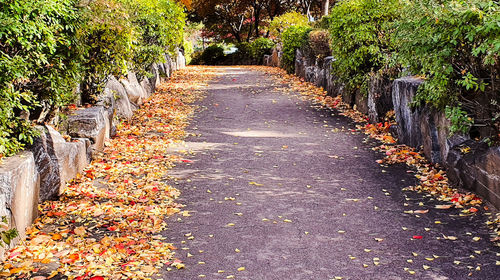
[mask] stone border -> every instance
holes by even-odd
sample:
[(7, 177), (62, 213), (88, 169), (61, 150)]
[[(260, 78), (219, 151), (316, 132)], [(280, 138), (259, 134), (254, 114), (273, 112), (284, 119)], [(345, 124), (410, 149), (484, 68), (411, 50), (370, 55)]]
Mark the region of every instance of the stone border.
[[(116, 124), (121, 119), (130, 119), (134, 112), (146, 99), (152, 95), (158, 85), (170, 77), (174, 71), (185, 68), (185, 59), (181, 51), (177, 50), (177, 57), (173, 60), (169, 55), (165, 54), (165, 63), (154, 63), (151, 68), (152, 78), (143, 78), (140, 82), (134, 73), (129, 73), (127, 77), (119, 80), (114, 77), (110, 76), (97, 105), (93, 107), (75, 110), (62, 125), (62, 130), (73, 138), (72, 142), (67, 142), (58, 131), (49, 126), (38, 127), (41, 133), (30, 148), (14, 156), (6, 158), (0, 164), (0, 216), (6, 216), (9, 221), (9, 227), (19, 230), (19, 237), (12, 242), (11, 247), (26, 237), (25, 232), (38, 216), (38, 204), (47, 200), (57, 199), (64, 191), (66, 184), (84, 170), (91, 160), (94, 152), (103, 149), (105, 141), (116, 134)], [(0, 248), (0, 260), (4, 255), (4, 249)]]
[[(467, 135), (455, 135), (450, 137), (449, 133), (451, 124), (446, 118), (443, 112), (437, 111), (428, 105), (412, 106), (413, 101), (419, 86), (425, 81), (415, 77), (404, 77), (392, 81), (388, 78), (382, 77), (374, 77), (370, 80), (368, 93), (367, 97), (359, 93), (349, 95), (344, 91), (344, 87), (330, 71), (334, 57), (318, 58), (307, 55), (307, 51), (298, 49), (296, 53), (295, 74), (305, 80), (325, 89), (332, 96), (341, 95), (344, 102), (368, 116), (370, 121), (375, 123), (383, 120), (387, 112), (394, 109), (397, 125), (391, 128), (392, 133), (400, 143), (419, 149), (431, 163), (439, 164), (445, 168), (452, 184), (475, 192), (493, 204), (495, 208), (500, 209), (500, 147), (489, 147), (484, 143), (472, 140)], [(272, 56), (264, 56), (264, 64), (268, 66), (280, 66), (280, 49), (275, 49)]]

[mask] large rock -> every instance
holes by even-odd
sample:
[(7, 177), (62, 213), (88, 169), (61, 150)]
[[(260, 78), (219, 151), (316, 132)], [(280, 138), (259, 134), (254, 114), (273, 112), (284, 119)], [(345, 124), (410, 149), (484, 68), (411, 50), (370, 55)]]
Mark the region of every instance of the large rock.
[(91, 140), (94, 150), (100, 150), (104, 147), (104, 143), (109, 133), (109, 126), (110, 128), (109, 119), (107, 113), (102, 106), (96, 106), (75, 111), (68, 119), (68, 126), (67, 130), (69, 135), (76, 138), (87, 138)]
[(58, 171), (60, 178), (60, 182), (58, 192), (58, 194), (62, 194), (67, 182), (75, 178), (77, 174), (82, 172), (89, 163), (91, 159), (88, 154), (88, 145), (85, 139), (77, 139), (71, 142), (67, 142), (56, 130), (49, 126), (47, 126), (48, 133), (47, 134), (47, 138), (51, 138), (52, 142), (54, 155), (50, 155), (57, 160), (59, 170)]
[(344, 88), (342, 84), (338, 82), (338, 78), (332, 73), (332, 64), (335, 60), (334, 57), (330, 56), (324, 59), (325, 79), (325, 91), (326, 89), (328, 95), (331, 96), (337, 96), (342, 94), (344, 90)]
[(392, 82), (389, 78), (384, 76), (380, 76), (376, 77), (375, 76), (370, 79), (367, 101), (368, 110), (368, 114), (370, 121), (374, 123), (382, 121), (386, 115), (389, 111), (394, 109), (392, 99)]
[(409, 146), (418, 148), (423, 144), (420, 126), (421, 108), (416, 108), (411, 106), (419, 86), (423, 81), (422, 79), (411, 77), (403, 77), (405, 78), (396, 79), (393, 84), (392, 99), (397, 125), (396, 131), (399, 142)]
[(165, 55), (165, 61), (163, 64), (163, 69), (160, 69), (164, 72), (162, 73), (160, 70), (160, 75), (162, 75), (167, 78), (171, 76), (173, 71), (175, 70), (174, 67), (174, 63), (170, 55), (166, 54)]
[(38, 215), (39, 180), (40, 180), (38, 172), (36, 170), (34, 157), (31, 152), (26, 151), (20, 153), (15, 156), (4, 159), (2, 164), (0, 164), (0, 215), (9, 218), (11, 226), (17, 228), (21, 238), (25, 238), (25, 231), (32, 223)]
[(151, 67), (151, 71), (152, 77), (148, 79), (150, 83), (153, 88), (153, 91), (160, 85), (162, 81), (160, 75), (160, 68), (159, 64), (155, 63), (153, 63)]
[(108, 81), (105, 86), (105, 91), (108, 90), (108, 95), (112, 97), (113, 102), (114, 106), (114, 111), (117, 117), (120, 118), (130, 119), (133, 115), (132, 108), (130, 102), (128, 98), (127, 92), (123, 85), (113, 76), (110, 76)]
[(447, 159), (447, 173), (450, 180), (453, 184), (469, 189), (477, 193), (500, 209), (500, 147), (489, 147), (485, 143), (468, 140), (459, 145), (457, 145), (450, 150)]
[(355, 94), (354, 95), (354, 102), (358, 111), (366, 115), (368, 114), (368, 103), (367, 94), (363, 93), (360, 89), (357, 89)]
[(59, 141), (52, 138), (61, 136), (54, 133), (48, 133), (47, 128), (43, 127), (37, 128), (41, 131), (40, 136), (35, 139), (33, 144), (29, 149), (33, 154), (37, 171), (40, 176), (40, 193), (39, 198), (40, 202), (47, 200), (57, 199), (61, 185), (61, 179), (58, 159), (56, 155), (54, 142)]
[(306, 79), (306, 72), (307, 62), (306, 58), (303, 54), (303, 51), (299, 49), (296, 50), (295, 69), (295, 75), (302, 78)]
[(273, 49), (270, 60), (270, 65), (268, 66), (276, 67), (280, 67), (281, 65), (281, 58), (282, 54), (280, 46), (278, 46)]
[(184, 55), (182, 51), (178, 50), (177, 53), (177, 60), (176, 58), (177, 64), (177, 70), (178, 70), (182, 69), (186, 67), (186, 60)]
[(150, 82), (148, 78), (144, 78), (140, 83), (140, 84), (142, 88), (146, 94), (146, 98), (150, 97), (154, 92), (154, 89)]
[(140, 105), (144, 102), (143, 101), (147, 96), (147, 94), (139, 83), (136, 76), (134, 72), (129, 72), (127, 78), (128, 79), (120, 79), (120, 81), (124, 87), (126, 91), (129, 101), (135, 104), (136, 105)]

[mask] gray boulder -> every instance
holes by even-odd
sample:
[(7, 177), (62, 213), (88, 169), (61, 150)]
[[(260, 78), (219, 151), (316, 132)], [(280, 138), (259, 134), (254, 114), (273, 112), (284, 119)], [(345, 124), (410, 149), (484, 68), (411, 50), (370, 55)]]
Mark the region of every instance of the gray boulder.
[(423, 144), (420, 126), (421, 108), (416, 108), (411, 106), (419, 85), (422, 84), (423, 80), (418, 78), (410, 77), (404, 77), (394, 81), (392, 93), (392, 99), (397, 125), (396, 131), (399, 142), (409, 146), (418, 148)]
[(372, 77), (370, 80), (369, 89), (367, 98), (368, 114), (370, 121), (375, 123), (383, 120), (383, 119), (388, 112), (393, 109), (392, 94), (392, 81), (388, 78), (383, 76), (381, 77)]
[(108, 91), (106, 94), (111, 97), (108, 97), (113, 100), (114, 108), (115, 115), (119, 118), (129, 119), (133, 116), (132, 108), (129, 101), (126, 89), (124, 87), (114, 76), (110, 76), (108, 81), (105, 86), (105, 92)]
[(110, 124), (109, 123), (109, 119), (107, 113), (102, 106), (96, 106), (75, 111), (68, 119), (67, 128), (68, 133), (71, 137), (80, 138), (88, 138), (92, 143), (93, 150), (100, 150), (104, 147), (104, 143), (109, 133)]
[(124, 87), (126, 91), (129, 101), (135, 104), (136, 105), (140, 105), (143, 103), (143, 99), (146, 98), (147, 95), (139, 83), (136, 76), (134, 72), (129, 72), (128, 75), (127, 79), (121, 79), (120, 81)]

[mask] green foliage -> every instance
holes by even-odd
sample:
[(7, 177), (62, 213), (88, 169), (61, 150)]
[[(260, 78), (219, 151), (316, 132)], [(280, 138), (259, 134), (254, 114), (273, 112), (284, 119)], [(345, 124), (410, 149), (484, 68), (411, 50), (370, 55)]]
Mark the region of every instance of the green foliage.
[(271, 22), (269, 26), (270, 37), (276, 38), (277, 41), (281, 41), (282, 37), (281, 36), (283, 32), (287, 29), (292, 26), (309, 26), (309, 21), (306, 15), (300, 13), (295, 11), (291, 11), (279, 16), (274, 18)]
[(190, 64), (192, 60), (192, 56), (194, 52), (194, 48), (192, 42), (187, 40), (184, 40), (183, 45), (184, 54), (186, 61), (186, 65), (188, 65)]
[(331, 55), (331, 51), (330, 44), (331, 44), (330, 35), (328, 31), (327, 30), (323, 30), (319, 29), (321, 30), (314, 30), (309, 33), (309, 45), (312, 52), (316, 57), (321, 57), (323, 58), (327, 56)]
[(284, 31), (282, 35), (283, 53), (281, 61), (282, 67), (290, 73), (294, 72), (295, 68), (295, 63), (296, 53), (297, 49), (304, 47), (308, 44), (308, 38), (309, 33), (312, 29), (307, 26), (291, 26)]
[(405, 66), (409, 67), (409, 71), (414, 74), (425, 76), (426, 82), (422, 87), (417, 98), (442, 109), (445, 105), (455, 103), (471, 92), (483, 92), (489, 89), (498, 91), (498, 88), (492, 89), (488, 85), (498, 79), (500, 44), (500, 7), (498, 2), (481, 0), (465, 1), (449, 1), (423, 0), (417, 2), (407, 3), (402, 11), (403, 15), (393, 39), (398, 46), (397, 60)]
[(8, 221), (6, 217), (2, 215), (0, 222), (0, 246), (4, 248), (4, 245), (10, 245), (11, 241), (18, 236), (18, 232), (15, 228), (9, 229), (8, 225)]
[(84, 43), (85, 55), (83, 62), (82, 98), (85, 103), (89, 103), (93, 102), (101, 91), (110, 74), (114, 75), (118, 77), (127, 72), (127, 62), (131, 60), (133, 54), (134, 28), (130, 22), (127, 11), (123, 5), (113, 0), (96, 0), (91, 2), (83, 10), (84, 23), (80, 28), (79, 37), (80, 41)]
[(346, 89), (351, 91), (361, 87), (365, 91), (370, 77), (370, 73), (377, 72), (386, 67), (389, 55), (393, 51), (389, 37), (391, 31), (388, 27), (388, 23), (392, 22), (398, 18), (399, 14), (400, 4), (400, 0), (346, 0), (340, 2), (334, 6), (329, 17), (329, 30), (331, 35), (332, 49), (332, 55), (336, 58), (332, 64), (332, 70), (338, 77), (340, 81), (346, 84)]
[(224, 58), (224, 49), (222, 46), (214, 44), (215, 45), (211, 45), (205, 49), (201, 56), (201, 63), (207, 65), (216, 65), (220, 63)]
[(464, 134), (468, 132), (473, 124), (473, 120), (467, 114), (460, 106), (451, 107), (446, 105), (445, 109), (445, 113), (446, 117), (450, 120), (451, 124), (450, 131), (450, 135), (452, 135), (458, 132), (460, 132)]
[(275, 45), (273, 41), (267, 38), (263, 38), (261, 37), (251, 42), (249, 46), (249, 51), (251, 55), (251, 56), (258, 64), (262, 64), (263, 56), (266, 54), (270, 54), (270, 53), (272, 49)]
[(24, 146), (33, 142), (33, 138), (37, 135), (30, 120), (36, 120), (42, 124), (50, 118), (54, 109), (75, 100), (75, 89), (81, 81), (84, 101), (91, 102), (94, 96), (98, 94), (110, 73), (119, 76), (131, 68), (143, 75), (147, 75), (146, 70), (167, 51), (171, 51), (182, 44), (185, 15), (181, 6), (172, 0), (96, 0), (86, 1), (72, 0), (4, 0), (0, 4), (0, 105), (0, 156), (10, 156), (21, 150)]
[(137, 38), (135, 45), (132, 67), (134, 71), (141, 75), (147, 75), (150, 65), (158, 60), (166, 51), (173, 52), (176, 47), (182, 45), (184, 36), (183, 32), (185, 25), (185, 14), (182, 7), (171, 0), (120, 0), (125, 4), (128, 9), (129, 19), (132, 23), (137, 33)]
[(32, 112), (35, 119), (40, 112), (44, 112), (71, 99), (73, 91), (79, 79), (81, 55), (81, 50), (76, 40), (76, 30), (80, 23), (75, 2), (71, 0), (35, 0), (31, 1), (9, 0), (0, 2), (0, 107), (0, 155), (11, 155), (17, 152), (27, 144), (31, 144), (36, 133), (32, 129), (30, 122), (20, 117), (21, 113), (34, 109), (37, 104), (44, 104), (37, 112)]

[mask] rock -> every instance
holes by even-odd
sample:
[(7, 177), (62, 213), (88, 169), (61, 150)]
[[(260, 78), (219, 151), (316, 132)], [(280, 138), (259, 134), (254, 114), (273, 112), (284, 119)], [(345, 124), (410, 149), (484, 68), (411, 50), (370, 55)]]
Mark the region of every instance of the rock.
[(357, 110), (365, 115), (368, 115), (369, 110), (368, 105), (368, 99), (366, 94), (361, 92), (362, 91), (358, 89), (354, 95), (354, 101)]
[(416, 94), (418, 87), (424, 80), (412, 77), (405, 77), (394, 80), (392, 94), (392, 101), (395, 112), (397, 127), (397, 137), (400, 143), (413, 147), (419, 148), (423, 144), (421, 133), (420, 124), (421, 108), (415, 108), (411, 106), (413, 99)]
[(88, 138), (92, 143), (94, 150), (100, 150), (104, 147), (104, 143), (108, 134), (109, 136), (109, 125), (107, 113), (102, 106), (96, 106), (75, 111), (73, 115), (69, 116), (68, 121), (68, 133), (71, 137), (80, 138)]
[(383, 77), (371, 77), (369, 85), (368, 96), (367, 98), (368, 114), (370, 121), (373, 123), (381, 122), (389, 111), (393, 110), (392, 93), (392, 81), (387, 77), (381, 76)]
[(124, 87), (114, 76), (110, 76), (108, 81), (105, 86), (105, 90), (107, 89), (111, 92), (108, 94), (112, 95), (114, 102), (114, 111), (117, 117), (120, 118), (130, 119), (133, 115), (132, 108), (130, 102), (128, 98), (127, 92)]
[(489, 201), (496, 207), (500, 208), (500, 147), (490, 147), (485, 143), (471, 140), (467, 140), (460, 145), (454, 146), (449, 152), (447, 160), (447, 172), (451, 183), (468, 189), (477, 193), (485, 199)]
[(170, 55), (166, 54), (165, 55), (165, 63), (163, 63), (164, 73), (164, 77), (169, 78), (167, 77), (171, 77), (172, 73), (175, 69), (174, 68), (174, 64), (172, 59)]
[(129, 101), (135, 104), (136, 105), (141, 105), (146, 97), (147, 95), (139, 83), (136, 76), (134, 72), (129, 72), (128, 77), (128, 79), (120, 79), (120, 81), (124, 87), (126, 91)]
[(61, 186), (61, 178), (59, 170), (59, 165), (54, 148), (54, 140), (52, 136), (44, 126), (37, 128), (41, 131), (40, 136), (35, 139), (33, 145), (28, 149), (33, 153), (36, 169), (40, 176), (40, 191), (39, 198), (40, 202), (56, 199), (58, 197)]
[(298, 49), (296, 50), (295, 69), (295, 75), (302, 78), (306, 79), (306, 69), (307, 65), (305, 56), (303, 54), (302, 50)]
[(153, 91), (156, 90), (161, 83), (162, 82), (160, 76), (159, 64), (155, 63), (153, 63), (151, 67), (151, 71), (152, 77), (148, 79), (153, 89)]
[(142, 88), (146, 94), (146, 98), (150, 97), (153, 93), (154, 91), (153, 87), (150, 82), (149, 79), (145, 78), (140, 82), (140, 84)]
[(324, 59), (325, 79), (325, 91), (326, 89), (328, 95), (331, 96), (337, 96), (342, 94), (343, 90), (343, 86), (340, 82), (339, 84), (337, 77), (333, 74), (331, 70), (332, 68), (332, 64), (335, 59), (331, 56), (330, 56)]
[(177, 64), (177, 70), (178, 70), (182, 69), (186, 67), (186, 60), (183, 52), (179, 50), (177, 50), (177, 60), (176, 58)]
[(58, 165), (60, 177), (60, 181), (59, 196), (63, 192), (67, 182), (75, 178), (77, 174), (82, 172), (87, 165), (89, 164), (91, 159), (88, 155), (88, 151), (86, 141), (90, 140), (75, 139), (77, 141), (67, 142), (57, 131), (51, 127), (47, 126), (48, 135), (52, 140), (54, 154)]
[(25, 236), (25, 229), (30, 226), (38, 215), (38, 202), (40, 182), (40, 178), (35, 166), (34, 154), (28, 151), (24, 151), (14, 156), (4, 159), (2, 164), (0, 164), (0, 203), (0, 216), (6, 216), (11, 222), (11, 227), (16, 227), (22, 240)]
[(275, 67), (280, 67), (281, 65), (281, 58), (282, 54), (280, 46), (278, 46), (274, 48), (272, 52), (270, 62), (270, 66)]

